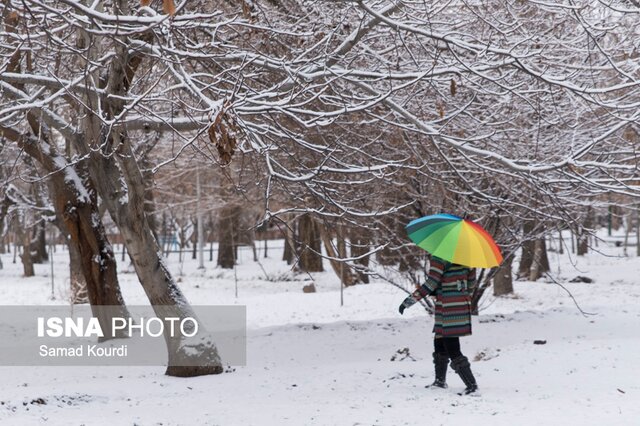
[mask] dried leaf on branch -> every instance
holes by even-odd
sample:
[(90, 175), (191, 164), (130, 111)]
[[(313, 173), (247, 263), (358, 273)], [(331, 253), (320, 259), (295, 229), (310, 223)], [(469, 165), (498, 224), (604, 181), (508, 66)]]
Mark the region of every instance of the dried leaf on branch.
[(217, 116), (209, 128), (208, 131), (209, 138), (212, 144), (216, 146), (222, 164), (226, 165), (230, 163), (237, 147), (237, 143), (238, 127), (237, 123), (227, 107), (227, 104)]

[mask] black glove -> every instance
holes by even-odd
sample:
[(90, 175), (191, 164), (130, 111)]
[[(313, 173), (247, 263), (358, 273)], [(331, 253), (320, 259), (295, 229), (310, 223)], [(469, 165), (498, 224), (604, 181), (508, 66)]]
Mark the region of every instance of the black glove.
[(409, 297), (405, 298), (401, 305), (399, 307), (399, 313), (402, 315), (405, 309), (412, 306), (412, 305), (416, 303), (416, 300), (411, 296), (407, 296)]

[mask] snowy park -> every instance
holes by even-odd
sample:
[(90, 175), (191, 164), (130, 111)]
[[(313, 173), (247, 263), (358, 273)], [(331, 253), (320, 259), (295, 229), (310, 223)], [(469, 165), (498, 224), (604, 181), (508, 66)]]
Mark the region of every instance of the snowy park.
[[(310, 279), (307, 274), (292, 274), (276, 248), (258, 267), (248, 252), (240, 251), (238, 270), (222, 270), (212, 265), (198, 271), (197, 262), (189, 257), (181, 264), (174, 253), (168, 260), (189, 300), (198, 304), (239, 304), (247, 306), (248, 346), (247, 366), (229, 368), (225, 374), (187, 379), (166, 377), (162, 367), (1, 367), (0, 423), (10, 425), (191, 425), (405, 425), (430, 424), (465, 425), (472, 419), (475, 424), (509, 425), (516, 424), (635, 425), (639, 417), (640, 369), (636, 361), (640, 348), (640, 335), (632, 331), (640, 324), (640, 287), (636, 284), (640, 258), (622, 256), (622, 249), (611, 243), (600, 242), (601, 252), (582, 257), (549, 254), (554, 266), (553, 275), (567, 290), (551, 282), (516, 281), (513, 294), (507, 297), (486, 297), (474, 322), (474, 333), (464, 341), (480, 386), (479, 396), (457, 396), (464, 384), (453, 373), (447, 389), (424, 389), (433, 380), (431, 331), (433, 318), (417, 307), (400, 317), (395, 308), (405, 293), (386, 283), (375, 282), (346, 289), (340, 307), (340, 285), (332, 271), (312, 274), (318, 292), (304, 295), (302, 288)], [(24, 279), (19, 264), (11, 264), (11, 255), (4, 255), (0, 295), (7, 304), (68, 304), (66, 253), (58, 252), (54, 255), (55, 300), (50, 299), (50, 265), (41, 265), (35, 277)], [(120, 277), (124, 298), (128, 304), (145, 304), (145, 297), (132, 271), (123, 266)], [(576, 276), (589, 276), (594, 283), (569, 283)]]
[(640, 0), (342, 0), (3, 0), (0, 4), (0, 426), (45, 425), (204, 426), (589, 425), (640, 426), (640, 94)]

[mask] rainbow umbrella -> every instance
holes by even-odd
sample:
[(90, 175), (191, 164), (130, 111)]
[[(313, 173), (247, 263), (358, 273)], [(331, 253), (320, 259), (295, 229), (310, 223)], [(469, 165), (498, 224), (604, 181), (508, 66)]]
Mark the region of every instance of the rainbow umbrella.
[(468, 267), (489, 268), (497, 266), (502, 262), (503, 258), (499, 248), (489, 233), (479, 225), (469, 220), (447, 214), (436, 214), (427, 216), (411, 221), (406, 227), (409, 238), (418, 246), (435, 256), (450, 262)]

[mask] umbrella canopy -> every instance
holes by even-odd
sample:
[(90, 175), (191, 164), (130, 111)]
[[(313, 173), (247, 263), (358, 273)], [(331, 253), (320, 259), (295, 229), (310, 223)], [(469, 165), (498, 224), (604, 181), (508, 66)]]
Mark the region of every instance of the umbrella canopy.
[(435, 256), (450, 262), (469, 267), (488, 268), (498, 266), (503, 259), (499, 248), (491, 236), (479, 225), (469, 220), (447, 214), (436, 214), (427, 216), (411, 221), (406, 227), (409, 238), (418, 246)]

